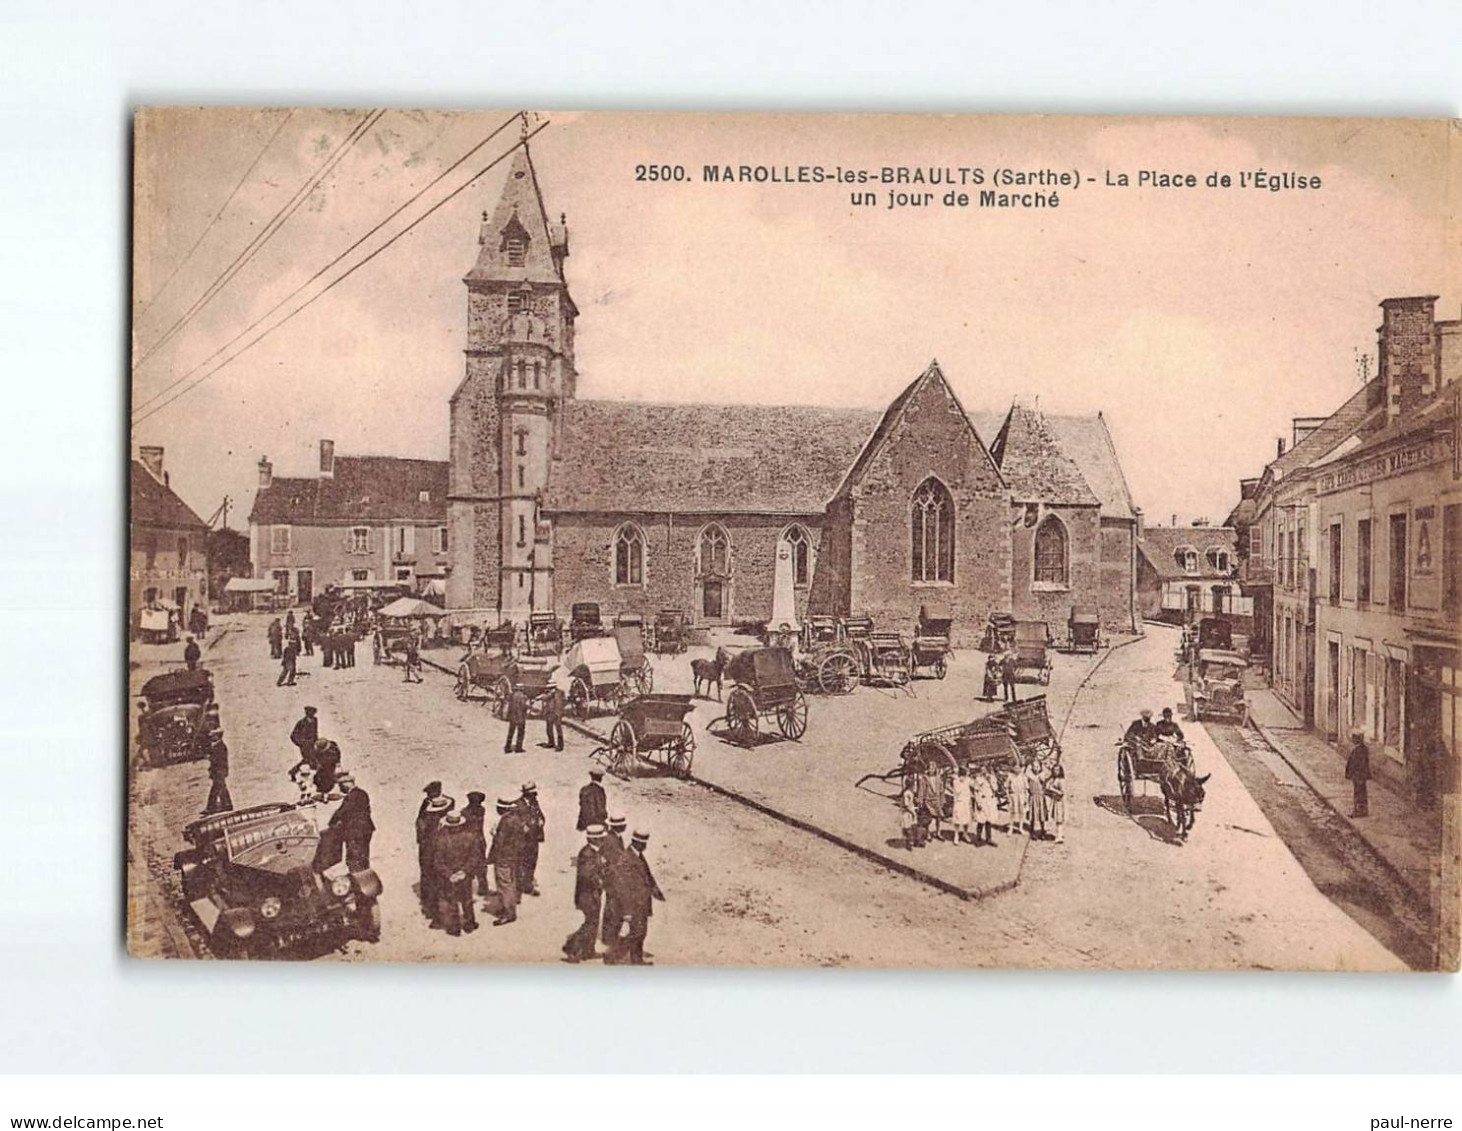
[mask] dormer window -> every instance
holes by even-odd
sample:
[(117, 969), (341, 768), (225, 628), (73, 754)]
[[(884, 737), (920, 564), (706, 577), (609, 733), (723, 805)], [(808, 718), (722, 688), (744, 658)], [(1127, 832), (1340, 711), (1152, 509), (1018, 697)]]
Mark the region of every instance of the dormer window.
[(1207, 551), (1206, 556), (1209, 566), (1213, 571), (1224, 574), (1229, 573), (1229, 555), (1226, 549), (1219, 547), (1210, 547)]
[(525, 265), (526, 242), (522, 236), (509, 236), (506, 241), (506, 248), (509, 266), (516, 267), (521, 267)]
[(1175, 563), (1186, 573), (1197, 573), (1199, 569), (1199, 555), (1194, 547), (1186, 546), (1179, 546), (1174, 553)]

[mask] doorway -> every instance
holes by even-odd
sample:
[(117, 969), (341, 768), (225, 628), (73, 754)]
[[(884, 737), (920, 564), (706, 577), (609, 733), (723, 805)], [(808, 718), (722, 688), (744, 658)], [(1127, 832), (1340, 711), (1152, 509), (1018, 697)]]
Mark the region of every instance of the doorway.
[(302, 569), (297, 571), (297, 602), (302, 605), (308, 605), (312, 603), (313, 595), (313, 571), (309, 569)]
[(701, 532), (697, 545), (695, 582), (697, 593), (695, 605), (699, 612), (700, 622), (707, 624), (724, 624), (729, 622), (731, 602), (731, 551), (729, 538), (724, 528), (713, 522)]
[(1329, 738), (1333, 741), (1339, 740), (1341, 727), (1340, 721), (1341, 681), (1340, 660), (1341, 648), (1338, 642), (1332, 641), (1327, 644), (1327, 677), (1328, 701), (1326, 707), (1326, 723)]

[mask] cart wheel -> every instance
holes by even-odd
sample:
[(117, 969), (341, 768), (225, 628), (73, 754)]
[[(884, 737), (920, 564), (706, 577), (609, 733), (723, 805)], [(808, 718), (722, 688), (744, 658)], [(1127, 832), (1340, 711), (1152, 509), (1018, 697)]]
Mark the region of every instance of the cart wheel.
[(1128, 751), (1124, 748), (1119, 750), (1117, 767), (1119, 787), (1127, 813), (1131, 813), (1133, 790), (1133, 783), (1132, 779), (1133, 769)]
[(731, 693), (727, 701), (726, 714), (727, 726), (735, 741), (744, 746), (751, 746), (757, 738), (759, 727), (757, 710), (750, 694), (744, 688), (736, 687)]
[(583, 720), (588, 718), (592, 696), (589, 686), (582, 678), (576, 676), (572, 681), (569, 692), (568, 699), (569, 708), (576, 718)]
[(654, 686), (654, 670), (648, 662), (635, 673), (634, 680), (638, 694), (643, 695), (651, 694)]
[(492, 704), (494, 716), (500, 720), (505, 719), (508, 701), (512, 693), (512, 683), (505, 674), (495, 682), (492, 692)]
[(817, 680), (819, 688), (826, 694), (842, 695), (850, 693), (854, 690), (858, 682), (857, 664), (853, 657), (845, 653), (835, 653), (826, 657), (818, 667)]
[(678, 777), (684, 779), (690, 776), (695, 748), (694, 735), (689, 723), (683, 723), (680, 737), (671, 750), (669, 765), (672, 772)]
[(456, 698), (460, 701), (465, 701), (469, 698), (471, 687), (471, 675), (468, 665), (464, 664), (458, 668), (456, 685), (454, 691)]
[(799, 689), (791, 703), (778, 708), (777, 714), (778, 724), (785, 737), (794, 741), (798, 740), (805, 734), (807, 727), (807, 703), (804, 695)]
[(945, 656), (941, 655), (936, 661), (934, 665), (934, 671), (937, 679), (942, 680), (946, 678), (948, 667)]
[(637, 744), (634, 730), (626, 720), (619, 720), (611, 731), (609, 750), (609, 770), (621, 778), (629, 778), (637, 757)]

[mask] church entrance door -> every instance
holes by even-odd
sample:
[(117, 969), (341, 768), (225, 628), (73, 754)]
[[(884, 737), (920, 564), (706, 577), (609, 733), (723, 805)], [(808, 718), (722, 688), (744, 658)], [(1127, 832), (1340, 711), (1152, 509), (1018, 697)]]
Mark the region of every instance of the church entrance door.
[(724, 624), (729, 622), (731, 603), (731, 554), (730, 541), (725, 529), (713, 522), (702, 531), (697, 543), (696, 568), (696, 603), (700, 621), (705, 624)]
[(724, 601), (725, 593), (723, 580), (716, 578), (707, 578), (702, 581), (702, 607), (701, 611), (702, 619), (709, 621), (718, 622), (725, 619), (725, 610)]

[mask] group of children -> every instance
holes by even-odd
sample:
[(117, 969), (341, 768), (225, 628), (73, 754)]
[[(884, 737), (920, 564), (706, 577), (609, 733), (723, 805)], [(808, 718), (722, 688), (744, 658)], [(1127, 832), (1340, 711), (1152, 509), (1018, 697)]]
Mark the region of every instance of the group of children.
[[(906, 850), (924, 846), (930, 839), (943, 840), (943, 824), (951, 825), (954, 842), (993, 847), (993, 825), (1003, 823), (1007, 835), (1028, 835), (1033, 839), (1064, 842), (1065, 804), (1065, 771), (1056, 753), (1035, 757), (1019, 768), (998, 770), (988, 765), (959, 766), (953, 775), (937, 769), (907, 780), (900, 799), (902, 836)], [(1003, 819), (1000, 811), (1003, 794), (1005, 813)]]

